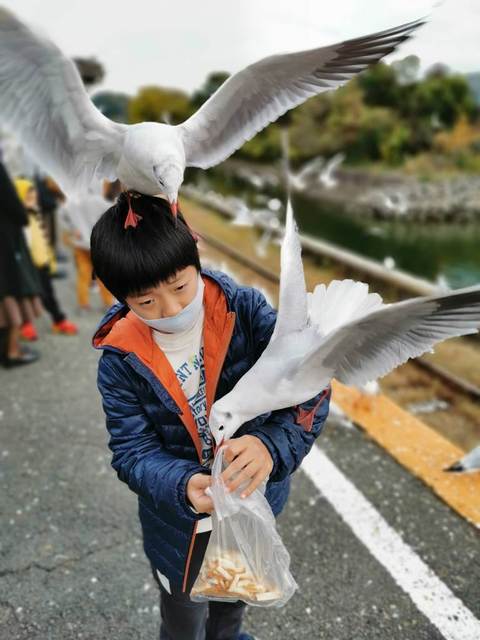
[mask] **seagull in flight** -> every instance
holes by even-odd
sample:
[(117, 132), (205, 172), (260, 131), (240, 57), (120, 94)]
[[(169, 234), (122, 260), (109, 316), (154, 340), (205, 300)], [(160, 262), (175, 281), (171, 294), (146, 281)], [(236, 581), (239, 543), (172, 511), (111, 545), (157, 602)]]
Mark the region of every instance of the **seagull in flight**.
[(65, 56), (53, 42), (33, 31), (5, 8), (0, 8), (0, 122), (7, 125), (29, 151), (39, 165), (52, 176), (66, 193), (81, 192), (95, 179), (120, 180), (126, 188), (150, 195), (162, 194), (169, 200), (172, 213), (176, 216), (178, 193), (187, 166), (207, 169), (222, 162), (260, 131), (283, 114), (316, 94), (342, 86), (351, 78), (393, 51), (425, 22), (420, 20), (332, 45), (304, 51), (270, 56), (246, 67), (226, 80), (198, 111), (181, 124), (146, 122), (128, 125), (111, 121), (94, 106), (85, 90), (74, 62)]
[(213, 404), (209, 418), (209, 425), (217, 446), (234, 435), (242, 424), (264, 413), (295, 406), (313, 398), (335, 378), (344, 384), (360, 386), (385, 375), (408, 360), (431, 350), (435, 344), (450, 337), (477, 333), (480, 326), (480, 285), (438, 295), (415, 298), (392, 304), (384, 304), (378, 293), (369, 293), (367, 284), (350, 280), (334, 280), (327, 286), (318, 284), (312, 293), (307, 293), (301, 254), (301, 245), (291, 205), (288, 199), (285, 232), (281, 249), (279, 311), (270, 341), (261, 356), (228, 393)]

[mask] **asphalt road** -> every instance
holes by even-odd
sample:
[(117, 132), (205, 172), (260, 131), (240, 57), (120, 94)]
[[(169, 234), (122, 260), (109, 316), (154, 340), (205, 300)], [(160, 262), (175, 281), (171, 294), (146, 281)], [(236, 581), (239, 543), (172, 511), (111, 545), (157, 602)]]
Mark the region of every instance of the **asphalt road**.
[[(101, 313), (97, 312), (79, 319), (81, 331), (79, 337), (50, 336), (46, 318), (39, 322), (41, 361), (25, 368), (0, 372), (0, 528), (0, 639), (5, 640), (144, 640), (157, 638), (160, 619), (158, 597), (142, 548), (134, 495), (117, 478), (111, 467), (103, 416), (95, 382), (97, 354), (88, 343)], [(446, 636), (418, 609), (411, 594), (405, 592), (386, 569), (358, 539), (353, 526), (347, 525), (332, 505), (302, 471), (295, 474), (289, 505), (279, 520), (279, 530), (292, 556), (292, 568), (300, 589), (283, 610), (249, 609), (244, 627), (259, 640), (386, 640), (457, 640), (454, 635)], [(459, 517), (359, 431), (329, 424), (317, 444), (321, 449), (446, 586), (476, 618), (480, 618), (480, 544), (478, 531)], [(71, 280), (56, 282), (68, 310), (75, 309)]]

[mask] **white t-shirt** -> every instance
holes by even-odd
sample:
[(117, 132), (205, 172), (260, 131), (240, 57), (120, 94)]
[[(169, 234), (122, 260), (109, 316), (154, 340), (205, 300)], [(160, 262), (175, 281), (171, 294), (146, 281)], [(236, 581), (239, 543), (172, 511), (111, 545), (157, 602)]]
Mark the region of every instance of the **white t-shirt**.
[(208, 424), (207, 415), (204, 358), (203, 331), (204, 316), (204, 306), (192, 328), (183, 332), (168, 334), (153, 330), (153, 336), (156, 343), (168, 359), (173, 368), (188, 401), (196, 424), (202, 446), (202, 465), (209, 466), (213, 455), (213, 439)]

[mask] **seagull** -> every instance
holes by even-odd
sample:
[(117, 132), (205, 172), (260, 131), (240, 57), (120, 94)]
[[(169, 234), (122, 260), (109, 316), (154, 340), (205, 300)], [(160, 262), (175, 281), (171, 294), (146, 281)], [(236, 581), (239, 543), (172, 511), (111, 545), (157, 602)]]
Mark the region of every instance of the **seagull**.
[(254, 219), (251, 211), (244, 201), (238, 198), (233, 198), (235, 199), (230, 199), (230, 204), (232, 205), (235, 212), (235, 216), (231, 223), (233, 226), (250, 227), (254, 226)]
[(444, 470), (448, 472), (453, 472), (462, 473), (480, 471), (480, 445), (472, 450), (463, 457), (458, 461), (453, 464), (449, 467)]
[(320, 170), (324, 163), (324, 157), (318, 156), (305, 164), (298, 172), (289, 172), (289, 180), (293, 189), (297, 191), (304, 191), (308, 185), (308, 178)]
[(345, 158), (345, 154), (341, 153), (336, 153), (331, 159), (327, 161), (326, 165), (320, 173), (318, 178), (320, 182), (324, 188), (331, 189), (337, 186), (338, 180), (334, 176), (335, 171), (343, 161)]
[(399, 216), (403, 216), (407, 214), (409, 209), (409, 205), (408, 200), (405, 194), (401, 191), (397, 191), (391, 194), (383, 194), (384, 207), (389, 211), (394, 213)]
[(83, 191), (94, 178), (113, 180), (118, 178), (126, 188), (150, 195), (162, 194), (169, 200), (172, 213), (176, 216), (178, 193), (187, 166), (206, 169), (219, 164), (270, 123), (314, 95), (343, 85), (354, 76), (393, 51), (425, 22), (418, 20), (366, 36), (311, 50), (270, 56), (250, 65), (228, 78), (197, 112), (179, 125), (149, 122), (128, 125), (111, 121), (94, 106), (86, 91), (73, 61), (66, 57), (55, 44), (42, 35), (37, 34), (4, 8), (0, 8), (0, 120), (11, 128), (42, 168), (49, 172), (65, 192)]
[(327, 286), (318, 284), (312, 293), (307, 293), (301, 254), (301, 245), (290, 201), (288, 199), (285, 230), (280, 259), (281, 263), (279, 309), (272, 335), (261, 356), (228, 393), (213, 404), (209, 418), (209, 425), (217, 447), (234, 434), (243, 423), (265, 413), (301, 404), (317, 395), (335, 378), (344, 384), (359, 386), (382, 377), (409, 359), (430, 351), (435, 344), (450, 337), (476, 333), (480, 325), (480, 285), (433, 296), (415, 298), (392, 304), (384, 304), (378, 293), (369, 293), (367, 284), (350, 280), (334, 280)]

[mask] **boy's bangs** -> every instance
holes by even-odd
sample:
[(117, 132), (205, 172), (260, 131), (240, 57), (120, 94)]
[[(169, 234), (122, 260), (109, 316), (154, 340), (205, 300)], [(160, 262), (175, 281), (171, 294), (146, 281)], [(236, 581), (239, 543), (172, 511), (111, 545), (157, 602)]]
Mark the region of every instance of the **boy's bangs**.
[(152, 246), (144, 246), (141, 251), (135, 252), (125, 257), (122, 265), (124, 290), (129, 292), (125, 295), (138, 297), (173, 277), (178, 272), (192, 265), (198, 267), (196, 257), (196, 246), (193, 252), (190, 243), (183, 242), (177, 238), (171, 238), (170, 243), (159, 251), (157, 242), (152, 242)]
[(196, 243), (181, 214), (175, 225), (167, 203), (157, 198), (145, 196), (133, 199), (134, 211), (142, 218), (135, 228), (124, 228), (124, 222), (128, 209), (128, 202), (121, 196), (116, 205), (110, 208), (99, 220), (93, 230), (91, 240), (92, 260), (96, 275), (116, 298), (123, 301), (129, 296), (140, 296), (144, 292), (171, 278), (179, 271), (193, 265), (200, 271), (200, 262)]

